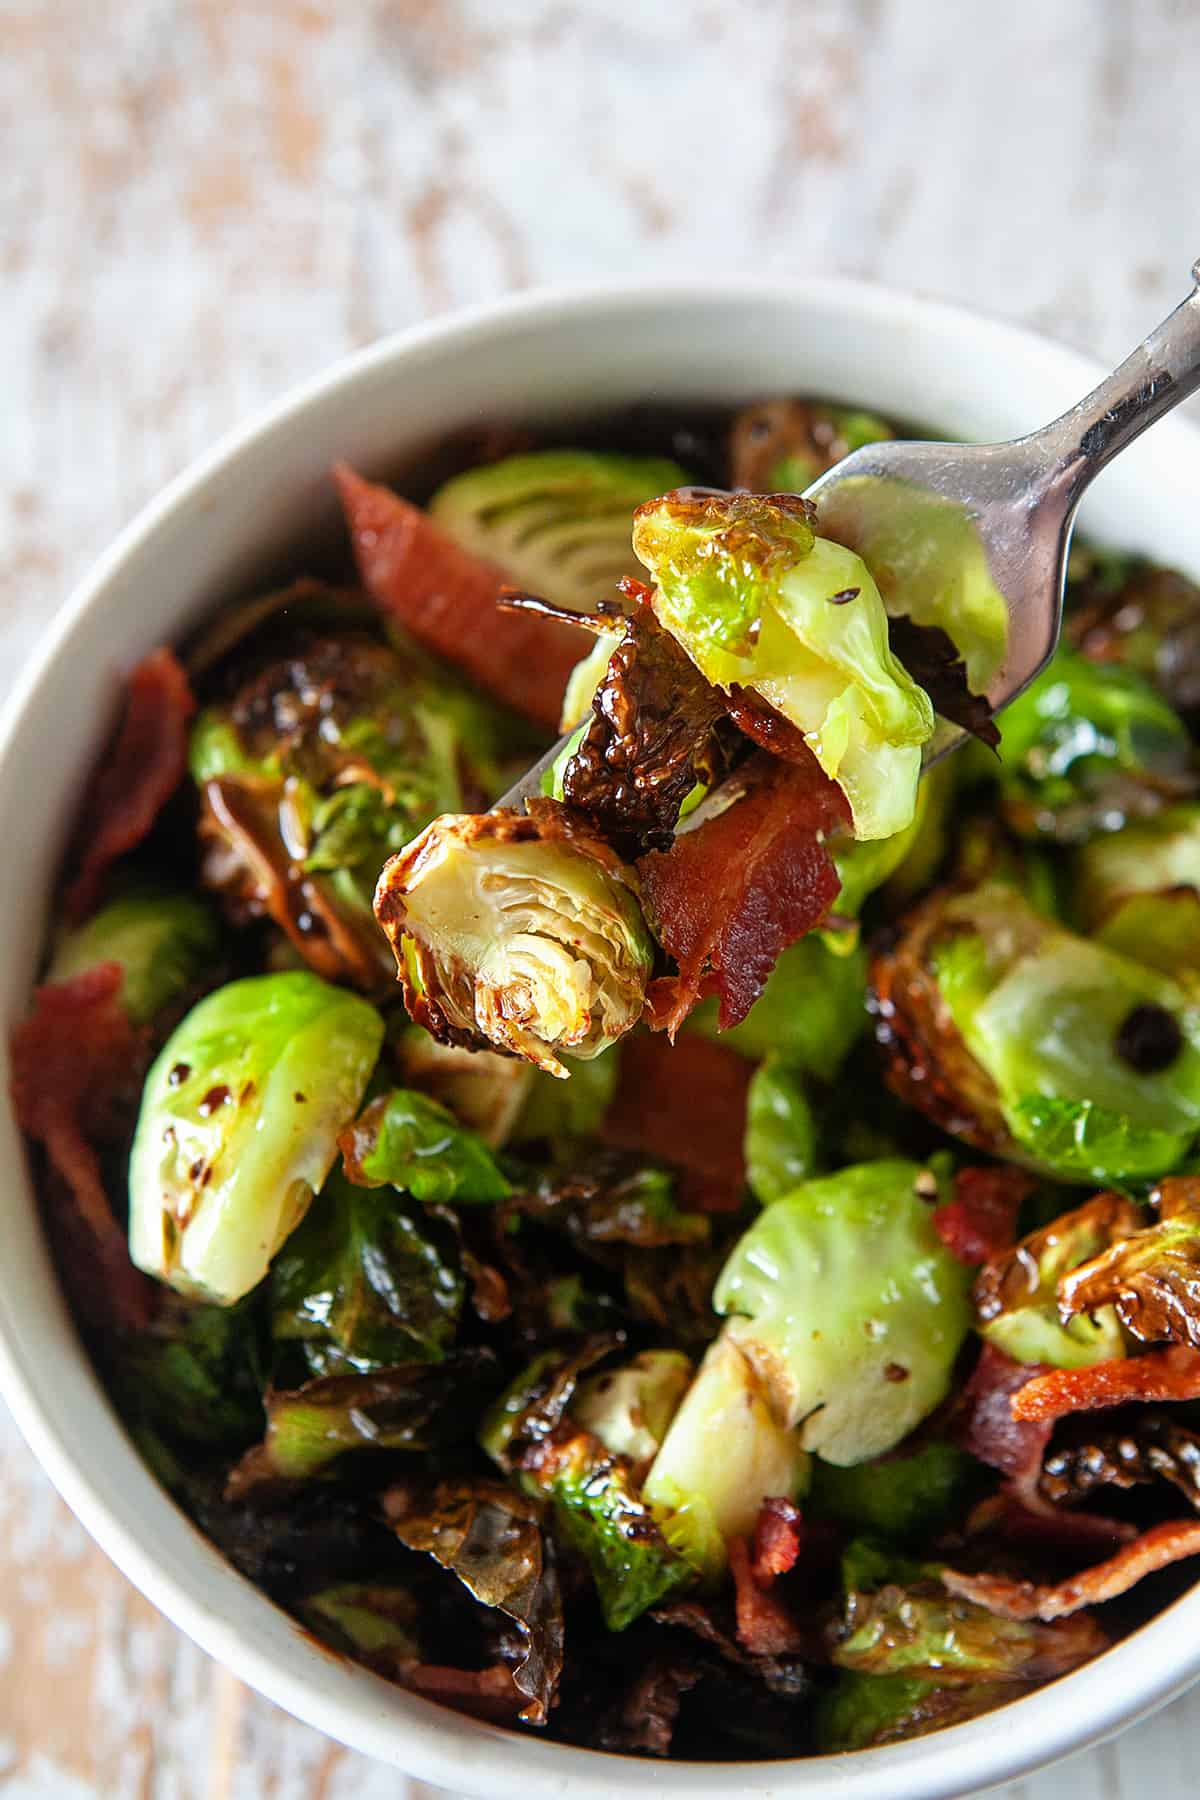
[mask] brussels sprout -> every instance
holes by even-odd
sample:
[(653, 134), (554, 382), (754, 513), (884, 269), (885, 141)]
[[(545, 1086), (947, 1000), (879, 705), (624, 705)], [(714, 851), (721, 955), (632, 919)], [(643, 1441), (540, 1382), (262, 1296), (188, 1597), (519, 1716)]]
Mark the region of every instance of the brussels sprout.
[(382, 1019), (368, 1003), (305, 972), (254, 977), (225, 985), (195, 1006), (172, 1034), (147, 1076), (130, 1164), (130, 1255), (137, 1266), (183, 1292), (229, 1305), (259, 1283), (276, 1251), (303, 1217), (314, 1192), (321, 1188), (336, 1153), (337, 1135), (355, 1114), (384, 1037)]
[(116, 1355), (113, 1380), (125, 1417), (174, 1443), (212, 1450), (238, 1450), (261, 1433), (263, 1423), (261, 1331), (262, 1319), (261, 1294), (256, 1291), (234, 1306), (220, 1307), (181, 1301), (162, 1309), (152, 1328), (121, 1345)]
[(911, 915), (898, 942), (877, 957), (873, 970), (881, 1036), (889, 1055), (888, 1078), (895, 1091), (967, 1141), (1069, 1180), (1099, 1184), (1157, 1177), (1178, 1166), (1200, 1128), (1200, 1012), (1169, 978), (1074, 935), (1035, 911), (1008, 886), (994, 882), (964, 894), (935, 894)]
[(789, 1193), (814, 1173), (816, 1161), (816, 1125), (799, 1070), (772, 1055), (763, 1062), (752, 1077), (748, 1091), (745, 1139), (746, 1179), (756, 1199), (765, 1206)]
[(840, 1466), (863, 1462), (892, 1448), (945, 1398), (953, 1364), (970, 1322), (967, 1271), (943, 1246), (934, 1229), (920, 1165), (897, 1159), (858, 1165), (806, 1183), (768, 1207), (736, 1244), (717, 1282), (713, 1304), (730, 1319), (722, 1332), (760, 1373), (781, 1422), (799, 1428), (803, 1447)]
[(149, 1023), (171, 1006), (186, 998), (208, 975), (219, 953), (220, 934), (210, 908), (194, 896), (166, 891), (135, 891), (109, 902), (83, 924), (58, 938), (46, 977), (51, 982), (64, 982), (103, 962), (117, 962), (124, 971), (119, 1000), (135, 1026)]
[(1073, 900), (1082, 927), (1108, 948), (1183, 979), (1200, 976), (1200, 805), (1172, 807), (1153, 818), (1132, 822), (1108, 836), (1097, 838), (1075, 853)]
[(1068, 573), (1068, 604), (1073, 608), (1066, 623), (1070, 640), (1091, 659), (1107, 664), (1117, 662), (1153, 681), (1169, 704), (1193, 722), (1200, 705), (1200, 587), (1178, 572), (1112, 551), (1078, 544), (1073, 548)]
[(1073, 1368), (1125, 1356), (1127, 1347), (1116, 1312), (1111, 1305), (1099, 1305), (1068, 1317), (1060, 1302), (1062, 1280), (1115, 1241), (1127, 1238), (1138, 1226), (1137, 1208), (1118, 1195), (1103, 1195), (1059, 1217), (1028, 1236), (1011, 1251), (989, 1261), (980, 1271), (973, 1294), (980, 1333), (1015, 1361)]
[(908, 1454), (897, 1452), (883, 1459), (841, 1468), (814, 1456), (808, 1510), (853, 1528), (901, 1540), (922, 1532), (926, 1537), (945, 1529), (970, 1495), (979, 1472), (975, 1460), (955, 1445), (937, 1438)]
[[(406, 1023), (397, 1033), (390, 1046), (406, 1085), (431, 1095), (494, 1150), (503, 1147), (514, 1134), (520, 1135), (517, 1122), (536, 1104), (535, 1096), (543, 1087), (574, 1094), (580, 1087), (579, 1079), (565, 1086), (538, 1074), (532, 1067), (501, 1054), (439, 1043), (420, 1027)], [(589, 1070), (603, 1068), (603, 1058), (588, 1066)]]
[(1093, 663), (1070, 648), (1060, 648), (1046, 669), (1004, 710), (1001, 755), (1001, 793), (1006, 820), (1022, 835), (1068, 843), (1083, 843), (1098, 833), (1118, 829), (1127, 819), (1152, 813), (1192, 789), (1190, 741), (1185, 726), (1149, 682), (1130, 669)]
[(590, 1060), (634, 1026), (641, 1013), (653, 955), (652, 942), (627, 874), (609, 848), (563, 807), (546, 800), (531, 802), (528, 816), (504, 809), (483, 816), (439, 818), (383, 869), (376, 896), (376, 914), (394, 946), (409, 1013), (436, 1037), (472, 1047), (496, 1046), (560, 1077), (567, 1075), (558, 1054)]
[(442, 1361), (455, 1340), (466, 1287), (447, 1233), (414, 1208), (400, 1203), (395, 1193), (355, 1187), (336, 1170), (274, 1263), (270, 1282), (273, 1336), (281, 1343), (300, 1342), (311, 1372), (320, 1375), (347, 1371), (372, 1372), (393, 1364)]
[(993, 1681), (947, 1686), (934, 1679), (899, 1674), (877, 1675), (843, 1671), (834, 1688), (823, 1695), (816, 1710), (816, 1739), (819, 1751), (826, 1754), (865, 1749), (914, 1738), (978, 1716), (1012, 1702), (1037, 1684)]
[(382, 863), (435, 815), (461, 806), (467, 795), (488, 798), (497, 788), (496, 762), (504, 729), (487, 704), (431, 670), (411, 651), (346, 633), (298, 640), (292, 652), (246, 679), (230, 700), (204, 709), (192, 727), (191, 771), (200, 788), (204, 879), (224, 900), (235, 922), (266, 915), (284, 931), (306, 962), (324, 978), (349, 980), (369, 993), (386, 985), (390, 966), (387, 946), (371, 914), (372, 889)]
[(884, 838), (907, 827), (914, 813), (922, 747), (933, 734), (932, 704), (890, 651), (883, 601), (866, 566), (853, 552), (814, 534), (809, 509), (800, 501), (738, 494), (692, 498), (677, 494), (639, 508), (634, 525), (634, 549), (655, 578), (654, 611), (715, 687), (748, 687), (800, 730), (826, 773), (841, 785), (852, 811), (856, 837)]
[(608, 1450), (630, 1460), (635, 1480), (643, 1479), (660, 1447), (671, 1421), (692, 1379), (693, 1367), (688, 1357), (676, 1350), (647, 1350), (637, 1355), (628, 1363), (582, 1380), (571, 1401), (570, 1415)]
[(552, 1352), (543, 1354), (509, 1386), (484, 1420), (481, 1444), (506, 1472), (517, 1474), (526, 1492), (553, 1500), (557, 1525), (565, 1539), (588, 1562), (608, 1629), (622, 1630), (651, 1605), (696, 1579), (696, 1568), (667, 1538), (654, 1511), (639, 1492), (631, 1457), (609, 1449), (601, 1439), (567, 1412), (581, 1369), (612, 1346), (601, 1339), (566, 1361)]
[[(782, 952), (768, 978), (763, 992), (743, 1022), (719, 1035), (721, 1044), (757, 1059), (776, 1051), (788, 1063), (826, 1080), (832, 1080), (866, 1024), (866, 954), (855, 945), (847, 955), (835, 954), (821, 936), (810, 935)], [(717, 1035), (717, 1002), (707, 1000), (691, 1015), (689, 1026), (710, 1037)]]
[(564, 448), (516, 455), (456, 475), (438, 490), (429, 504), (430, 516), (465, 549), (499, 567), (513, 584), (576, 612), (586, 612), (623, 577), (637, 572), (630, 546), (630, 519), (638, 504), (686, 483), (690, 478), (678, 464), (666, 459), (634, 457)]
[(332, 1627), (335, 1642), (348, 1653), (370, 1658), (386, 1652), (401, 1658), (418, 1660), (420, 1656), (419, 1609), (416, 1598), (405, 1588), (346, 1581), (321, 1590), (305, 1601), (304, 1614), (318, 1634), (328, 1639)]
[(735, 418), (730, 432), (731, 485), (755, 492), (780, 492), (803, 493), (819, 476), (856, 449), (896, 436), (891, 426), (879, 416), (864, 411), (830, 406), (801, 399), (775, 399), (746, 406)]
[(724, 1558), (723, 1541), (752, 1534), (764, 1500), (772, 1496), (796, 1499), (807, 1488), (809, 1461), (798, 1434), (778, 1418), (768, 1382), (726, 1329), (709, 1349), (669, 1428), (644, 1483), (644, 1497), (657, 1508), (689, 1515), (707, 1540), (705, 1569), (719, 1569)]
[(371, 1188), (387, 1185), (409, 1192), (422, 1203), (490, 1203), (506, 1198), (513, 1190), (484, 1141), (459, 1124), (445, 1108), (426, 1096), (407, 1089), (392, 1089), (375, 1097), (339, 1138), (346, 1173), (352, 1183)]
[(1071, 1331), (1088, 1318), (1113, 1312), (1132, 1337), (1143, 1343), (1174, 1341), (1200, 1350), (1200, 1180), (1190, 1177), (1166, 1179), (1152, 1196), (1159, 1208), (1159, 1220), (1143, 1230), (1131, 1228), (1127, 1216), (1120, 1221), (1127, 1229), (1112, 1231), (1108, 1244), (1058, 1279), (1059, 1312)]

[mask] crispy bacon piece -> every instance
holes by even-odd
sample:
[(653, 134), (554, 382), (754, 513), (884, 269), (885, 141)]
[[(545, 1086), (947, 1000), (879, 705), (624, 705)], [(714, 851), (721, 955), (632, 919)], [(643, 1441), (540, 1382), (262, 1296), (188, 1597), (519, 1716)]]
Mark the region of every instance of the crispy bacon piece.
[(782, 1497), (768, 1497), (764, 1501), (756, 1524), (752, 1568), (755, 1579), (762, 1585), (767, 1585), (777, 1576), (788, 1572), (794, 1567), (801, 1550), (801, 1513), (794, 1503)]
[(122, 718), (116, 737), (90, 785), (81, 813), (84, 848), (79, 868), (65, 895), (65, 908), (72, 920), (79, 921), (95, 909), (103, 882), (113, 862), (145, 839), (184, 775), (187, 761), (187, 725), (196, 707), (185, 672), (169, 647), (154, 651), (135, 667), (127, 683)]
[(746, 1098), (753, 1065), (736, 1053), (691, 1033), (681, 1036), (673, 1046), (637, 1032), (622, 1041), (618, 1085), (600, 1132), (611, 1145), (659, 1157), (682, 1170), (679, 1199), (684, 1208), (713, 1212), (734, 1211), (740, 1206), (745, 1186), (743, 1139)]
[(1144, 1577), (1186, 1558), (1200, 1554), (1200, 1521), (1188, 1520), (1163, 1523), (1141, 1534), (1113, 1556), (1057, 1584), (1042, 1584), (991, 1574), (969, 1574), (947, 1569), (941, 1570), (941, 1579), (949, 1592), (981, 1604), (992, 1612), (1011, 1619), (1049, 1622), (1124, 1594)]
[(496, 604), (506, 580), (499, 570), (464, 551), (420, 509), (383, 486), (367, 482), (343, 462), (334, 471), (361, 578), (374, 601), (422, 645), (461, 668), (473, 682), (538, 725), (555, 731), (567, 677), (589, 646), (579, 629), (533, 612), (501, 610)]
[(799, 1653), (806, 1641), (799, 1625), (784, 1602), (771, 1591), (770, 1582), (762, 1583), (756, 1575), (748, 1543), (741, 1538), (729, 1542), (729, 1560), (735, 1588), (736, 1630), (737, 1641), (752, 1655), (773, 1657)]
[(408, 1657), (396, 1657), (385, 1652), (376, 1653), (368, 1658), (370, 1665), (408, 1689), (445, 1703), (473, 1716), (503, 1724), (511, 1724), (519, 1715), (525, 1699), (515, 1682), (512, 1672), (504, 1663), (496, 1663), (476, 1671), (420, 1662)]
[(1052, 1423), (1070, 1414), (1121, 1405), (1130, 1402), (1159, 1402), (1200, 1398), (1200, 1353), (1182, 1345), (1130, 1358), (1114, 1359), (1075, 1369), (1055, 1369), (1039, 1373), (1011, 1397), (1011, 1408), (1015, 1420)]
[(1019, 1208), (1034, 1186), (1032, 1178), (1013, 1166), (965, 1168), (954, 1177), (954, 1199), (935, 1209), (932, 1218), (935, 1231), (953, 1256), (973, 1267), (1003, 1253), (1014, 1245)]
[(129, 1084), (138, 1082), (145, 1057), (144, 1041), (131, 1025), (118, 997), (124, 973), (118, 963), (104, 963), (68, 981), (46, 984), (36, 990), (31, 1014), (15, 1028), (12, 1043), (12, 1095), (20, 1128), (43, 1145), (57, 1180), (49, 1185), (50, 1222), (64, 1277), (77, 1308), (91, 1323), (140, 1327), (149, 1319), (154, 1289), (129, 1260), (124, 1231), (114, 1216), (103, 1185), (96, 1145), (116, 1136)]
[(673, 1037), (699, 999), (712, 992), (720, 996), (719, 1024), (724, 1030), (744, 1018), (760, 994), (780, 953), (824, 920), (841, 888), (825, 838), (848, 817), (845, 799), (812, 758), (797, 764), (758, 754), (731, 778), (743, 788), (740, 798), (677, 838), (670, 851), (643, 856), (637, 866), (655, 935), (678, 965), (679, 974), (652, 981), (647, 998), (647, 1022)]

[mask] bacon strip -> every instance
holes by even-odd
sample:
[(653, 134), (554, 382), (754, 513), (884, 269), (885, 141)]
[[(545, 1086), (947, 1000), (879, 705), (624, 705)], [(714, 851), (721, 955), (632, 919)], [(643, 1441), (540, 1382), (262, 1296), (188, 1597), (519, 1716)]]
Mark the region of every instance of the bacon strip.
[(798, 1653), (805, 1645), (804, 1635), (787, 1606), (756, 1577), (748, 1544), (744, 1539), (733, 1539), (728, 1546), (730, 1565), (735, 1587), (736, 1633), (738, 1642), (752, 1655), (779, 1656)]
[(32, 1013), (14, 1029), (12, 1044), (12, 1096), (20, 1128), (43, 1145), (58, 1182), (50, 1186), (51, 1224), (64, 1275), (78, 1309), (93, 1323), (138, 1326), (149, 1319), (154, 1288), (129, 1261), (124, 1232), (114, 1216), (103, 1185), (95, 1143), (112, 1135), (123, 1085), (139, 1077), (143, 1060), (142, 1045), (118, 999), (124, 970), (115, 962), (102, 964), (68, 981), (46, 984), (35, 991)]
[(931, 1220), (940, 1239), (958, 1260), (974, 1267), (1014, 1246), (1019, 1208), (1034, 1186), (1032, 1178), (1016, 1167), (964, 1168), (954, 1178), (954, 1199), (935, 1209)]
[(123, 715), (115, 740), (91, 784), (82, 809), (82, 826), (86, 839), (80, 867), (64, 898), (69, 916), (77, 922), (95, 909), (103, 881), (113, 862), (145, 839), (184, 775), (187, 766), (188, 722), (196, 708), (186, 674), (169, 647), (153, 651), (132, 671), (126, 690)]
[(1012, 1396), (1011, 1404), (1014, 1420), (1053, 1422), (1075, 1412), (1116, 1406), (1131, 1402), (1156, 1402), (1200, 1398), (1200, 1353), (1182, 1345), (1136, 1357), (1110, 1360), (1075, 1369), (1054, 1369), (1037, 1375)]
[(763, 1502), (756, 1525), (752, 1568), (756, 1580), (762, 1585), (767, 1585), (776, 1577), (790, 1571), (794, 1566), (800, 1553), (802, 1524), (800, 1510), (790, 1501), (782, 1497), (768, 1497)]
[(1018, 1620), (1053, 1621), (1087, 1606), (1103, 1603), (1124, 1594), (1144, 1577), (1186, 1558), (1200, 1554), (1200, 1521), (1181, 1520), (1164, 1523), (1146, 1531), (1112, 1557), (1057, 1584), (1041, 1584), (988, 1574), (967, 1574), (943, 1568), (940, 1579), (951, 1593), (978, 1603), (1000, 1616)]
[(618, 1086), (600, 1131), (606, 1143), (659, 1158), (681, 1169), (680, 1204), (686, 1208), (712, 1212), (735, 1211), (740, 1206), (746, 1184), (743, 1149), (746, 1098), (753, 1065), (735, 1052), (690, 1032), (671, 1045), (638, 1032), (627, 1037), (621, 1045)]
[(733, 779), (746, 786), (741, 798), (699, 826), (678, 836), (670, 851), (643, 856), (637, 866), (656, 937), (678, 965), (679, 973), (650, 983), (646, 1015), (648, 1024), (673, 1036), (700, 998), (712, 992), (720, 996), (719, 1026), (724, 1030), (744, 1018), (762, 991), (780, 953), (823, 920), (841, 888), (825, 838), (849, 816), (844, 798), (813, 758), (796, 764), (757, 754)]
[(556, 731), (564, 688), (571, 670), (590, 648), (590, 638), (577, 628), (531, 611), (504, 611), (496, 604), (506, 580), (502, 572), (461, 549), (425, 512), (381, 485), (367, 482), (343, 462), (334, 471), (362, 582), (374, 601), (421, 644), (459, 667), (474, 683), (538, 725)]

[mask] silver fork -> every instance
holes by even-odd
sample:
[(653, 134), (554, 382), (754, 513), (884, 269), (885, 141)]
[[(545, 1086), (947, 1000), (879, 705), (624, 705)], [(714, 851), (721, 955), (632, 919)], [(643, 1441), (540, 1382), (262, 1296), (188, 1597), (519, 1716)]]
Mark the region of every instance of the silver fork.
[[(1008, 630), (1003, 660), (986, 685), (987, 698), (997, 712), (1020, 693), (1048, 661), (1059, 640), (1069, 544), (1078, 502), (1095, 476), (1139, 435), (1200, 387), (1200, 265), (1192, 268), (1193, 290), (1108, 378), (1067, 412), (1040, 430), (1011, 441), (982, 445), (896, 440), (871, 444), (849, 455), (805, 491), (817, 508), (819, 531), (863, 553), (893, 612), (917, 612), (931, 573), (930, 547), (965, 558), (982, 553), (992, 582), (1007, 608)], [(497, 804), (516, 807), (539, 791), (542, 777), (568, 742), (569, 732)], [(951, 727), (940, 730), (927, 748), (927, 763), (962, 741), (963, 733)]]

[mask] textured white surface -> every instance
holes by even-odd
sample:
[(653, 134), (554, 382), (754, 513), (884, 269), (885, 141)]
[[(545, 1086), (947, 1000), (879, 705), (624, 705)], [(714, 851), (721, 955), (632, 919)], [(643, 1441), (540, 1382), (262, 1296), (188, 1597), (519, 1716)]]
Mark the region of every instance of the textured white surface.
[[(872, 276), (1006, 312), (1115, 359), (1181, 290), (1200, 243), (1194, 176), (1200, 164), (1200, 9), (1190, 0), (1013, 0), (1001, 9), (976, 0), (649, 0), (263, 0), (0, 0), (0, 688), (6, 687), (69, 585), (140, 503), (232, 423), (348, 348), (433, 311), (544, 280), (721, 269), (833, 271)], [(403, 1799), (393, 1775), (330, 1745), (218, 1672), (125, 1584), (65, 1512), (0, 1411), (0, 1788), (23, 1800)], [(1182, 1800), (1196, 1790), (1200, 1695), (1100, 1750), (1007, 1791), (1008, 1800)]]

